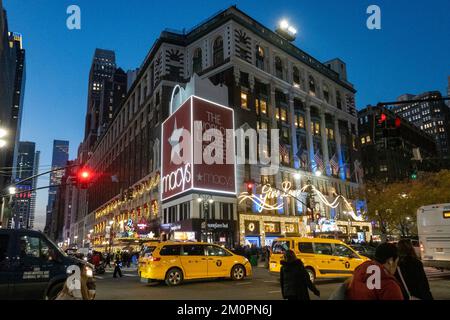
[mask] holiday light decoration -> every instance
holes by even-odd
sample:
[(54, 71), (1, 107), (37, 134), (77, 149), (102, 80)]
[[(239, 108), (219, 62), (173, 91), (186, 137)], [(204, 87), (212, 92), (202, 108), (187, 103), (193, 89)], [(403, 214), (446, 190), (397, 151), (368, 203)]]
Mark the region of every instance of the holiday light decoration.
[(331, 208), (337, 208), (341, 203), (350, 210), (346, 212), (356, 221), (363, 221), (362, 217), (357, 216), (348, 200), (343, 195), (339, 195), (331, 202), (327, 199), (325, 195), (312, 184), (308, 184), (297, 190), (292, 190), (292, 183), (289, 181), (284, 181), (282, 184), (281, 190), (273, 188), (270, 184), (267, 184), (262, 186), (260, 195), (250, 194), (247, 192), (242, 192), (238, 198), (240, 204), (245, 201), (249, 200), (256, 204), (260, 213), (264, 210), (278, 210), (283, 208), (284, 204), (283, 202), (275, 204), (270, 204), (269, 200), (280, 198), (290, 197), (297, 198), (309, 188), (311, 188), (312, 192), (318, 197), (321, 203)]

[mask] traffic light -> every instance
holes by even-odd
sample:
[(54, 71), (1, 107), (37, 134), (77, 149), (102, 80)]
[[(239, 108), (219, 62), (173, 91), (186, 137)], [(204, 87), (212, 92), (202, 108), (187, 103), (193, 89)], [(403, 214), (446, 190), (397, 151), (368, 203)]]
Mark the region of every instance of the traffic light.
[(89, 186), (93, 179), (93, 172), (85, 167), (77, 172), (76, 178), (77, 184), (80, 189), (87, 189)]
[(255, 185), (255, 183), (254, 182), (250, 180), (251, 181), (246, 181), (245, 183), (248, 195), (252, 195), (253, 193), (253, 189)]
[(410, 177), (412, 180), (416, 180), (417, 178), (417, 171), (415, 170), (411, 173)]
[(400, 133), (399, 129), (401, 128), (402, 122), (401, 118), (397, 116), (395, 119), (390, 119), (384, 120), (385, 126), (383, 129), (383, 137), (387, 138), (390, 137), (397, 137), (401, 134)]
[(381, 125), (387, 120), (387, 115), (385, 113), (381, 113), (378, 119), (378, 124)]

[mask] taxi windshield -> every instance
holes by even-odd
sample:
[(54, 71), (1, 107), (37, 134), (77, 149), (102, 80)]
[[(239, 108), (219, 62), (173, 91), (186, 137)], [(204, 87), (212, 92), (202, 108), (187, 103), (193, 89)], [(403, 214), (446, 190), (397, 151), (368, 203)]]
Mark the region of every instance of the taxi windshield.
[(151, 246), (143, 245), (140, 253), (140, 256), (144, 257), (148, 257), (152, 255), (152, 253), (156, 247), (157, 246)]
[(277, 254), (284, 254), (290, 248), (289, 243), (289, 241), (274, 241), (272, 247), (272, 253)]

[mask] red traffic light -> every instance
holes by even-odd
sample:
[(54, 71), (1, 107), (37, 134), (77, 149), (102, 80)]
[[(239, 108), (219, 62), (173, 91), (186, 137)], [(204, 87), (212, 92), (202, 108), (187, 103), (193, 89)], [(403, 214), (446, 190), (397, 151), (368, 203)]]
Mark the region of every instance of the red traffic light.
[(398, 128), (401, 126), (401, 120), (398, 116), (395, 120), (395, 127)]
[(83, 189), (87, 189), (89, 184), (92, 182), (93, 177), (93, 173), (91, 170), (84, 168), (77, 172), (77, 176), (76, 178), (79, 188)]
[(244, 184), (246, 184), (247, 192), (247, 193), (251, 195), (252, 193), (253, 195), (253, 189), (255, 185), (252, 181), (249, 181)]
[(78, 178), (81, 180), (79, 181), (88, 181), (90, 180), (92, 175), (90, 171), (86, 169), (81, 170), (78, 174)]
[(381, 124), (387, 120), (387, 117), (385, 113), (381, 113), (380, 118), (378, 122), (380, 123), (378, 124)]

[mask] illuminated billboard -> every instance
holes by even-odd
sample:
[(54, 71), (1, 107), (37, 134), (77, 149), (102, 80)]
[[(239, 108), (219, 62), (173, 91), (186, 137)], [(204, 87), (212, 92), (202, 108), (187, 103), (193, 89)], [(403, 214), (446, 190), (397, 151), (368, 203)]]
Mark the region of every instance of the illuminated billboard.
[(234, 114), (232, 109), (192, 95), (162, 124), (161, 197), (163, 201), (193, 190), (236, 195), (234, 141)]

